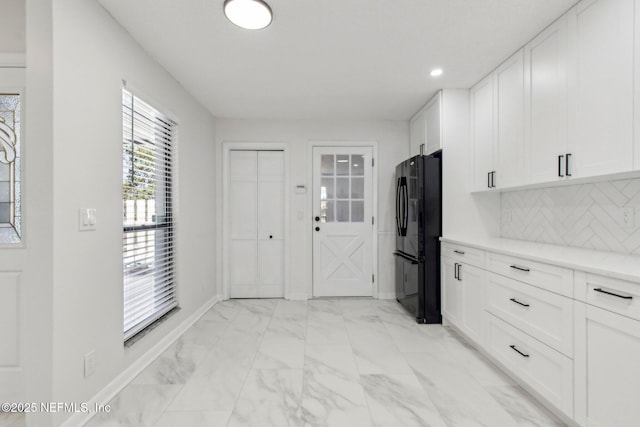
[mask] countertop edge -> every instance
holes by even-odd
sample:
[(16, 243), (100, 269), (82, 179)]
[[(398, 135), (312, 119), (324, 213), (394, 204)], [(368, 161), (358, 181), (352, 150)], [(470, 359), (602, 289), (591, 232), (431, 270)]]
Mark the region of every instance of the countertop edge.
[[(510, 256), (525, 258), (535, 261), (608, 277), (635, 282), (640, 282), (640, 256), (635, 255), (601, 251), (516, 240), (499, 238), (483, 241), (453, 237), (441, 237), (440, 242), (463, 245), (469, 247)], [(554, 254), (553, 256), (544, 256), (543, 253)]]

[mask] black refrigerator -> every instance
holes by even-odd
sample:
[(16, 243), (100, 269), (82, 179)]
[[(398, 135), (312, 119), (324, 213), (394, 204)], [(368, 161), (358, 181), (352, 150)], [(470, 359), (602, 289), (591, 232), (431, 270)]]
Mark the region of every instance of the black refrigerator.
[(440, 288), (440, 242), (442, 218), (441, 152), (428, 156), (418, 155), (399, 164), (396, 168), (396, 236), (395, 262), (396, 278), (396, 299), (409, 312), (415, 316), (417, 323), (442, 323)]

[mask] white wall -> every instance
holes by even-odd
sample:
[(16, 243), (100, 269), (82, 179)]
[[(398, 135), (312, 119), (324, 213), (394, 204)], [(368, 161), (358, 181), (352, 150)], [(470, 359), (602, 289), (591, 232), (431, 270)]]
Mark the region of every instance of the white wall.
[[(215, 286), (215, 180), (214, 119), (168, 73), (149, 57), (97, 2), (84, 0), (55, 0), (53, 4), (54, 147), (53, 154), (53, 256), (54, 268), (53, 315), (53, 401), (74, 402), (87, 401), (184, 320), (217, 294)], [(123, 347), (122, 230), (121, 187), (122, 183), (122, 97), (122, 79), (127, 80), (127, 87), (178, 122), (177, 203), (177, 227), (178, 285), (181, 310), (128, 349)], [(82, 207), (97, 208), (97, 231), (78, 232), (78, 209)], [(83, 357), (92, 349), (96, 352), (97, 372), (87, 380), (83, 376)], [(58, 414), (55, 421), (56, 425), (70, 414)]]
[(465, 89), (458, 90), (444, 90), (443, 95), (443, 237), (460, 238), (464, 240), (480, 240), (492, 237), (500, 237), (500, 193), (480, 194), (470, 194), (471, 170), (469, 112), (469, 90)]
[[(348, 121), (295, 121), (216, 119), (217, 156), (218, 160), (217, 173), (218, 231), (222, 231), (222, 143), (227, 142), (269, 142), (288, 143), (290, 147), (290, 229), (290, 295), (295, 298), (311, 297), (310, 291), (312, 266), (311, 261), (311, 240), (312, 214), (309, 210), (309, 202), (312, 196), (309, 178), (310, 159), (309, 154), (310, 141), (378, 141), (378, 152), (376, 163), (378, 178), (378, 205), (376, 215), (378, 226), (378, 269), (377, 280), (381, 297), (395, 298), (393, 251), (395, 247), (394, 235), (395, 196), (394, 177), (396, 164), (409, 156), (409, 130), (407, 121), (382, 121), (370, 122)], [(305, 195), (294, 194), (294, 186), (304, 184), (308, 189)], [(219, 283), (222, 283), (222, 266), (219, 259), (218, 272)], [(297, 212), (303, 212), (303, 220), (297, 220)], [(224, 249), (219, 241), (219, 254)]]

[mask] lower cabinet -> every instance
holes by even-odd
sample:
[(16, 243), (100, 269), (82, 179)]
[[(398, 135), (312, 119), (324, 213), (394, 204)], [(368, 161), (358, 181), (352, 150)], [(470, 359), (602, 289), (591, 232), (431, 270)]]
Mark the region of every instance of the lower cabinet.
[(575, 302), (575, 395), (575, 418), (579, 425), (590, 427), (628, 427), (640, 425), (640, 321), (580, 302)]
[(498, 318), (491, 315), (490, 322), (490, 340), (489, 353), (497, 360), (544, 398), (563, 412), (568, 418), (573, 416), (573, 360)]
[(488, 327), (488, 315), (485, 310), (486, 286), (487, 275), (485, 270), (471, 265), (457, 262), (447, 257), (442, 257), (442, 275), (443, 315), (448, 321), (461, 330), (470, 338), (480, 345), (484, 345), (487, 341)]
[[(560, 267), (551, 261), (545, 263), (472, 248), (446, 243), (442, 252), (442, 296), (443, 318), (453, 326), (558, 414), (575, 425), (587, 427), (640, 427), (640, 283)], [(474, 266), (463, 260), (466, 254), (473, 254)]]

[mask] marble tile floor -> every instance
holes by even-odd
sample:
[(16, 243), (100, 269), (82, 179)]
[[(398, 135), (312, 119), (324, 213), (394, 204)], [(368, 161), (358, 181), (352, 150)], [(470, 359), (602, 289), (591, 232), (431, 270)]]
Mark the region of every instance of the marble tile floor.
[(119, 426), (180, 427), (246, 426), (250, 427), (321, 426), (349, 427), (476, 426), (498, 427), (521, 426), (560, 426), (565, 425), (452, 331), (441, 325), (418, 325), (396, 301), (342, 298), (304, 301), (266, 300), (232, 300), (218, 303), (111, 401), (112, 412), (95, 415), (87, 427)]

